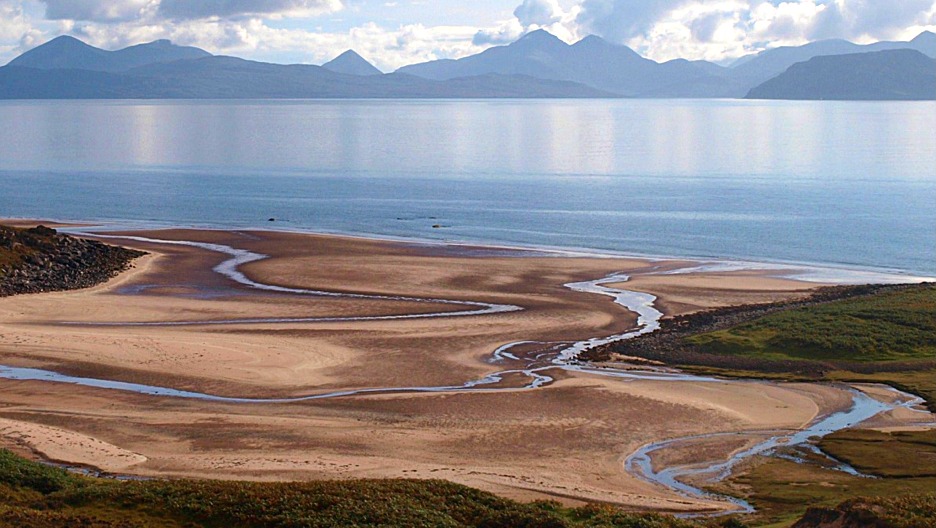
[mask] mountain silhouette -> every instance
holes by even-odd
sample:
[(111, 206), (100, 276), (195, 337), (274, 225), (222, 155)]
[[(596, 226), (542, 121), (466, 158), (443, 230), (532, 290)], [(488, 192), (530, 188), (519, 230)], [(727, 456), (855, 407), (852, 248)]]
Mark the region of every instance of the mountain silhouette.
[(198, 48), (177, 46), (166, 40), (159, 40), (149, 43), (132, 46), (116, 51), (108, 51), (91, 46), (75, 38), (68, 36), (60, 36), (44, 44), (24, 53), (12, 61), (7, 65), (40, 69), (77, 69), (93, 71), (119, 72), (153, 64), (208, 57), (212, 54)]
[(752, 89), (746, 98), (752, 99), (805, 99), (828, 100), (924, 100), (936, 98), (936, 60), (912, 49), (899, 49), (876, 52), (815, 57), (805, 62), (794, 64), (783, 73)]
[(662, 93), (666, 96), (725, 97), (744, 94), (744, 90), (733, 86), (726, 69), (708, 62), (678, 60), (661, 64), (643, 57), (629, 47), (611, 43), (597, 36), (589, 36), (572, 45), (567, 44), (544, 30), (537, 30), (525, 35), (512, 44), (490, 48), (479, 54), (456, 60), (440, 60), (403, 67), (396, 71), (431, 79), (441, 80), (488, 73), (509, 74), (522, 74), (547, 79), (574, 81), (599, 89), (633, 97), (655, 97)]
[[(883, 90), (877, 95), (841, 89), (831, 96), (816, 71), (791, 68), (821, 57), (862, 55), (903, 49), (931, 57), (936, 56), (936, 34), (924, 32), (909, 42), (881, 42), (862, 46), (843, 40), (818, 41), (803, 46), (776, 48), (743, 58), (726, 68), (709, 62), (678, 59), (660, 63), (644, 57), (630, 48), (591, 35), (571, 45), (544, 30), (535, 30), (508, 45), (492, 47), (480, 53), (455, 60), (439, 60), (406, 66), (391, 74), (384, 74), (351, 49), (322, 66), (273, 64), (215, 55), (197, 48), (177, 46), (163, 40), (112, 51), (101, 50), (72, 37), (62, 36), (27, 52), (0, 69), (0, 98), (349, 98), (362, 97), (407, 98), (572, 97), (739, 98), (747, 96), (774, 97), (786, 94), (798, 98), (842, 97), (851, 92), (857, 97), (919, 97), (920, 61), (899, 55), (888, 66), (878, 58), (817, 62), (831, 67), (846, 63), (862, 67), (849, 76), (837, 69), (834, 74), (855, 84), (868, 83)], [(804, 86), (794, 91), (790, 79), (803, 79)], [(884, 71), (893, 76), (891, 85), (885, 86)], [(809, 89), (820, 90), (810, 96)]]
[(380, 75), (383, 73), (353, 50), (347, 50), (332, 60), (322, 65), (323, 68), (333, 72), (361, 76)]

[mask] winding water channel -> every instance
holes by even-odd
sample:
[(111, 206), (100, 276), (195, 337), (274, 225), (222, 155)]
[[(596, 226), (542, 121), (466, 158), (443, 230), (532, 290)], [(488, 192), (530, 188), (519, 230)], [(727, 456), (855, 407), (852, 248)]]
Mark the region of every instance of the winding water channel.
[[(623, 379), (679, 382), (764, 383), (751, 380), (727, 380), (687, 374), (667, 369), (637, 371), (595, 367), (575, 360), (578, 355), (589, 348), (635, 337), (658, 329), (663, 314), (654, 307), (655, 295), (609, 287), (613, 283), (624, 283), (630, 278), (624, 274), (613, 274), (604, 278), (564, 285), (574, 291), (612, 297), (615, 303), (638, 316), (636, 327), (626, 333), (574, 342), (557, 343), (520, 341), (503, 345), (492, 352), (489, 362), (507, 367), (478, 379), (469, 380), (459, 385), (411, 387), (381, 387), (333, 391), (286, 398), (247, 398), (223, 396), (127, 382), (72, 376), (48, 370), (0, 365), (0, 379), (62, 383), (162, 397), (182, 398), (233, 404), (276, 404), (383, 393), (440, 393), (444, 392), (530, 390), (546, 386), (555, 379), (548, 372), (558, 369)], [(803, 446), (816, 451), (815, 439), (863, 422), (881, 413), (900, 408), (916, 409), (923, 401), (891, 388), (894, 403), (886, 403), (850, 388), (853, 403), (849, 409), (820, 417), (800, 431), (774, 431), (765, 439), (732, 454), (728, 459), (700, 465), (654, 468), (652, 455), (661, 450), (721, 436), (736, 436), (741, 433), (719, 433), (671, 439), (644, 445), (625, 460), (624, 469), (633, 475), (691, 498), (723, 500), (733, 505), (735, 511), (751, 512), (754, 508), (745, 501), (731, 497), (713, 495), (686, 481), (701, 476), (712, 482), (724, 479), (739, 462), (756, 455), (772, 455), (781, 447)], [(254, 281), (239, 270), (240, 266), (267, 258), (262, 254), (219, 244), (128, 236), (109, 236), (96, 234), (92, 236), (159, 244), (194, 247), (227, 255), (228, 259), (214, 267), (214, 271), (244, 286), (258, 290), (297, 295), (400, 301), (461, 306), (461, 310), (426, 313), (345, 317), (254, 318), (150, 322), (100, 322), (88, 323), (66, 322), (62, 324), (105, 326), (176, 326), (368, 321), (478, 316), (522, 310), (520, 306), (433, 298), (345, 293), (278, 286)], [(855, 473), (852, 468), (839, 464), (838, 469)]]

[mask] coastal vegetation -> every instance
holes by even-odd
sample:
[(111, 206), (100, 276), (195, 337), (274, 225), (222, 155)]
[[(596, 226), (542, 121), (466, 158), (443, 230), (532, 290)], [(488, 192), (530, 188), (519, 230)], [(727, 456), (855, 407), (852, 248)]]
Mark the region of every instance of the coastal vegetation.
[[(808, 378), (835, 381), (853, 381), (885, 383), (924, 397), (932, 410), (936, 401), (936, 285), (925, 284), (917, 286), (885, 291), (835, 302), (781, 311), (731, 328), (684, 338), (684, 343), (703, 355), (714, 357), (731, 357), (755, 360), (748, 364), (754, 372), (737, 372), (733, 374), (746, 376), (757, 375), (763, 370), (792, 379), (805, 374)], [(720, 374), (732, 375), (732, 367), (717, 369)]]
[[(628, 513), (610, 506), (594, 505), (570, 508), (551, 501), (520, 503), (479, 490), (440, 480), (367, 480), (265, 483), (257, 482), (192, 480), (145, 480), (129, 481), (85, 476), (27, 460), (7, 450), (0, 450), (0, 528), (27, 528), (77, 526), (88, 528), (206, 527), (371, 527), (599, 528), (742, 528), (776, 521), (778, 511), (786, 521), (778, 525), (812, 528), (827, 526), (834, 519), (879, 520), (881, 524), (838, 524), (834, 526), (881, 526), (906, 527), (936, 526), (936, 496), (924, 493), (907, 496), (885, 480), (865, 479), (838, 474), (822, 485), (796, 479), (800, 473), (808, 475), (814, 468), (776, 459), (761, 465), (743, 481), (763, 487), (765, 495), (754, 498), (766, 514), (745, 521), (735, 517), (688, 520), (657, 514)], [(880, 495), (874, 498), (851, 499), (840, 505), (834, 500), (835, 493), (843, 486)], [(798, 501), (812, 506), (802, 518), (786, 516), (788, 503)], [(911, 477), (907, 491), (935, 485), (936, 479)], [(769, 489), (754, 479), (776, 479), (779, 471), (792, 479), (789, 483), (771, 480)]]
[[(733, 377), (787, 380), (871, 382), (884, 383), (922, 396), (932, 410), (936, 397), (936, 284), (821, 289), (809, 299), (783, 303), (730, 308), (675, 318), (658, 334), (621, 343), (593, 352), (595, 359), (613, 359), (615, 353), (664, 361), (691, 371)], [(847, 428), (823, 438), (817, 445), (824, 453), (857, 469), (861, 476), (830, 469), (827, 461), (811, 452), (793, 449), (792, 458), (759, 458), (743, 467), (734, 477), (713, 487), (715, 491), (745, 497), (758, 511), (749, 521), (764, 526), (864, 526), (911, 527), (936, 526), (936, 430), (885, 432)], [(794, 459), (810, 460), (818, 463), (802, 464)]]
[(854, 286), (823, 288), (807, 299), (777, 303), (724, 308), (674, 318), (665, 323), (662, 331), (589, 351), (582, 359), (605, 362), (618, 354), (660, 361), (694, 372), (732, 377), (811, 381), (844, 381), (884, 383), (924, 397), (932, 410), (936, 398), (936, 284), (884, 286)]
[(858, 476), (828, 469), (819, 464), (805, 464), (779, 458), (762, 458), (752, 463), (730, 479), (716, 486), (717, 491), (744, 496), (758, 511), (747, 521), (756, 526), (795, 526), (799, 528), (817, 526), (857, 527), (863, 526), (910, 527), (936, 527), (936, 432), (924, 431), (886, 433), (862, 430), (845, 430), (833, 434), (820, 441), (819, 446), (824, 452), (837, 459), (848, 463), (862, 473)]
[(918, 363), (930, 364), (936, 357), (936, 286), (927, 284), (919, 287), (888, 291), (830, 303), (781, 311), (723, 330), (687, 337), (686, 342), (695, 346), (703, 353), (738, 355), (763, 359), (821, 361), (861, 370), (861, 364), (881, 367), (883, 363), (899, 362), (908, 366)]
[(61, 234), (54, 229), (43, 226), (28, 228), (18, 228), (0, 225), (0, 297), (18, 294), (86, 288), (104, 282), (129, 267), (131, 262), (144, 254), (143, 252), (109, 245), (94, 241)]
[(479, 490), (440, 480), (372, 480), (271, 483), (229, 481), (163, 480), (129, 481), (81, 476), (56, 468), (26, 460), (6, 450), (0, 450), (0, 527), (31, 527), (78, 526), (90, 528), (159, 527), (356, 527), (379, 526), (402, 527), (567, 528), (701, 528), (705, 526), (740, 526), (732, 520), (706, 523), (678, 519), (663, 515), (626, 513), (608, 506), (563, 507), (554, 502), (519, 503)]
[(816, 463), (802, 463), (782, 458), (760, 458), (744, 467), (732, 477), (714, 487), (717, 491), (743, 497), (756, 508), (756, 513), (746, 520), (753, 526), (788, 527), (864, 527), (913, 528), (936, 527), (936, 429), (886, 432), (858, 429), (846, 429), (825, 437), (818, 442), (818, 448), (833, 459), (848, 464), (861, 474), (855, 475), (828, 468), (828, 460), (806, 451), (789, 453)]

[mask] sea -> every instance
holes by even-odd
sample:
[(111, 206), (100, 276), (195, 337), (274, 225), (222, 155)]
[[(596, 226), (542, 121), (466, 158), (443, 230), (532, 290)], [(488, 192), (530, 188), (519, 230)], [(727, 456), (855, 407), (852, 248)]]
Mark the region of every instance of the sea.
[(546, 248), (613, 254), (803, 264), (926, 277), (936, 277), (936, 102), (813, 102), (708, 100), (412, 100), (136, 101), (0, 101), (0, 218), (37, 218), (143, 228), (181, 226), (233, 229), (254, 228), (375, 236), (384, 238)]

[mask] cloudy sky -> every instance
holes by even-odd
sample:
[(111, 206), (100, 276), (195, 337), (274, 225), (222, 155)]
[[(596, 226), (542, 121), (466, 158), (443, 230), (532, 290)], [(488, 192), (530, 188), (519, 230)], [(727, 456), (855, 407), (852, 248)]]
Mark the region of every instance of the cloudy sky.
[(531, 29), (544, 28), (570, 43), (591, 33), (628, 46), (657, 61), (680, 57), (721, 61), (778, 45), (795, 45), (822, 38), (844, 38), (858, 42), (910, 39), (924, 30), (936, 30), (936, 0), (363, 0), (0, 0), (0, 64), (60, 34), (70, 34), (107, 50), (164, 38), (180, 44), (197, 46), (216, 53), (281, 63), (321, 63), (352, 47), (386, 72), (410, 63), (442, 58), (456, 58), (512, 41)]

